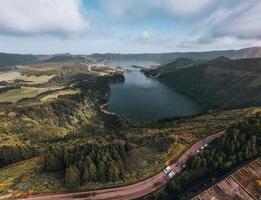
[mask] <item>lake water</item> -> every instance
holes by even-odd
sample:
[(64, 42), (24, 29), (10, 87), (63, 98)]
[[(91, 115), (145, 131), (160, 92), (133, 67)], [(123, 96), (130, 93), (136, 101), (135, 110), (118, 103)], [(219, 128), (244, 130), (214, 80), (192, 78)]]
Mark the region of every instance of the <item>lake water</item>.
[(150, 79), (137, 69), (129, 66), (133, 65), (137, 65), (147, 67), (155, 63), (151, 62), (137, 61), (111, 61), (110, 63), (116, 66), (121, 66), (126, 68), (130, 70), (124, 74), (125, 78), (125, 82), (121, 83), (111, 84), (111, 93), (109, 101), (109, 105), (108, 109), (109, 111), (121, 114), (135, 120), (142, 121), (154, 120), (169, 117), (180, 116), (184, 116), (196, 114), (200, 113), (202, 109), (198, 103), (194, 101), (190, 98), (185, 95), (176, 92), (171, 88), (160, 82), (154, 79)]

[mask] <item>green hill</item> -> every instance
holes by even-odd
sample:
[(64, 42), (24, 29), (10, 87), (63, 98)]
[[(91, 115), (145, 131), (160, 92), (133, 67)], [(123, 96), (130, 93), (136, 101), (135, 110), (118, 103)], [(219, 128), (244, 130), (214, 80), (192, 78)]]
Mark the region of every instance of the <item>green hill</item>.
[(177, 70), (177, 63), (169, 64), (165, 66), (161, 66), (157, 71), (153, 70), (144, 73), (148, 75), (152, 74), (155, 76), (161, 81), (165, 83), (179, 92), (187, 94), (199, 102), (206, 108), (227, 108), (244, 107), (261, 105), (261, 58), (257, 58), (233, 60), (224, 57), (220, 57), (209, 62), (189, 64), (190, 67), (186, 67), (188, 62), (181, 66)]
[(9, 66), (20, 65), (32, 63), (36, 62), (38, 59), (38, 57), (33, 55), (27, 54), (29, 55), (16, 54), (12, 54), (0, 53), (0, 67)]
[(54, 55), (49, 58), (43, 60), (42, 62), (46, 63), (53, 62), (59, 62), (74, 61), (84, 61), (87, 59), (83, 56), (74, 55), (66, 54), (62, 54), (58, 55)]
[(179, 58), (173, 62), (171, 62), (165, 65), (162, 65), (156, 68), (152, 69), (143, 69), (144, 73), (148, 76), (155, 77), (159, 76), (161, 73), (161, 75), (166, 73), (170, 73), (179, 69), (185, 68), (193, 66), (197, 63), (203, 62), (203, 61), (188, 59), (190, 58)]
[(171, 62), (179, 58), (185, 58), (194, 59), (209, 60), (214, 59), (218, 57), (223, 56), (227, 57), (231, 59), (250, 58), (252, 58), (261, 57), (261, 47), (249, 47), (251, 48), (247, 48), (236, 50), (222, 50), (216, 51), (194, 52), (181, 52), (159, 53), (154, 53), (132, 54), (115, 54), (111, 53), (101, 54), (95, 54), (89, 55), (89, 57), (110, 60), (137, 60), (154, 61), (160, 63), (164, 62), (162, 63)]

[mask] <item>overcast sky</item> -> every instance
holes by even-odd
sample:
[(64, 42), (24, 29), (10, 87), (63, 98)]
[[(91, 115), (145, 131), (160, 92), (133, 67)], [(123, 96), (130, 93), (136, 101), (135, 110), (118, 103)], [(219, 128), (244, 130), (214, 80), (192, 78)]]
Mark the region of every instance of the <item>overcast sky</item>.
[(162, 52), (185, 51), (196, 51), (230, 49), (236, 49), (253, 46), (261, 46), (261, 0), (0, 0), (0, 52), (44, 54), (59, 53), (88, 54), (97, 52), (102, 53), (108, 52), (121, 53)]

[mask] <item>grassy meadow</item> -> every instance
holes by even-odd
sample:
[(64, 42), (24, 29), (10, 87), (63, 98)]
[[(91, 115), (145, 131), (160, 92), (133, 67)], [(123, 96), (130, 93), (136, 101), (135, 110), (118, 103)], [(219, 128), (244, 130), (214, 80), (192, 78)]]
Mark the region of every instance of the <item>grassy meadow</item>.
[(47, 82), (54, 77), (56, 76), (54, 75), (43, 75), (37, 76), (33, 75), (27, 76), (29, 75), (23, 75), (18, 71), (10, 71), (8, 72), (0, 73), (0, 82), (4, 81), (9, 82), (21, 82), (29, 84), (42, 84)]
[(44, 102), (59, 98), (59, 96), (70, 95), (79, 94), (81, 92), (80, 89), (72, 90), (74, 89), (66, 89), (64, 90), (59, 91), (55, 92), (54, 92), (45, 96), (40, 99), (41, 102)]
[(51, 88), (44, 88), (26, 87), (22, 87), (17, 89), (12, 89), (2, 93), (0, 93), (0, 103), (3, 102), (8, 102), (15, 103), (24, 98), (31, 98), (36, 96), (42, 93), (53, 89)]

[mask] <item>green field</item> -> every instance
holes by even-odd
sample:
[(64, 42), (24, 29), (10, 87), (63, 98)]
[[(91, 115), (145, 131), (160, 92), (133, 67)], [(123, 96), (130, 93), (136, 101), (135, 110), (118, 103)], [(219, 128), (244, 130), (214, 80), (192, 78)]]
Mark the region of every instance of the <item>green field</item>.
[(31, 98), (37, 96), (37, 95), (50, 90), (53, 88), (44, 88), (26, 87), (22, 87), (17, 89), (12, 89), (2, 93), (0, 93), (0, 103), (3, 102), (10, 102), (15, 103), (20, 100), (24, 98)]
[(41, 98), (41, 102), (49, 101), (55, 99), (56, 99), (60, 96), (66, 95), (70, 95), (79, 94), (81, 91), (79, 89), (75, 90), (71, 89), (65, 89), (67, 90), (58, 91), (51, 94), (49, 94)]
[(0, 82), (2, 81), (13, 82), (15, 81), (20, 82), (18, 81), (24, 82), (30, 84), (40, 84), (48, 82), (49, 80), (55, 76), (56, 75), (44, 75), (38, 76), (32, 75), (28, 76), (26, 75), (22, 75), (20, 72), (16, 71), (12, 71), (8, 72), (0, 73)]

